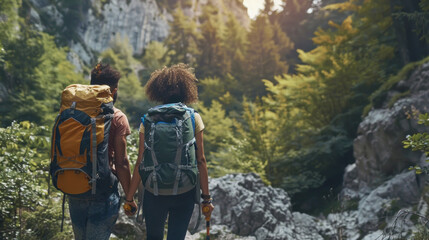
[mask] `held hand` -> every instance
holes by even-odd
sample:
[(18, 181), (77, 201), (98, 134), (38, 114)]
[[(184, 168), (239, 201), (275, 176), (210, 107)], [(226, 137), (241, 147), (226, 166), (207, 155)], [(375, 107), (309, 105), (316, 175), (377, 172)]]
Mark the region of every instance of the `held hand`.
[(130, 202), (126, 201), (123, 206), (125, 214), (128, 216), (132, 216), (136, 213), (137, 209), (137, 206), (135, 202), (134, 201)]
[(209, 220), (211, 216), (212, 210), (213, 212), (214, 207), (212, 203), (207, 203), (206, 205), (204, 202), (201, 206), (202, 208), (202, 212), (204, 215), (207, 221), (208, 220)]

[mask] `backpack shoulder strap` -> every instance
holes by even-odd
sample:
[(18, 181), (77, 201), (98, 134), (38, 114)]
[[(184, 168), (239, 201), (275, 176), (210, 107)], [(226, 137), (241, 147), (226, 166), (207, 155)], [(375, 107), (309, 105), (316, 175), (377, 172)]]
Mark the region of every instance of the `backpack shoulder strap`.
[(195, 135), (195, 130), (196, 126), (195, 121), (195, 112), (196, 112), (193, 108), (187, 107), (185, 105), (185, 108), (190, 114), (191, 119), (194, 132)]
[(143, 125), (144, 128), (145, 119), (147, 114), (144, 114), (142, 118), (141, 116), (141, 122)]

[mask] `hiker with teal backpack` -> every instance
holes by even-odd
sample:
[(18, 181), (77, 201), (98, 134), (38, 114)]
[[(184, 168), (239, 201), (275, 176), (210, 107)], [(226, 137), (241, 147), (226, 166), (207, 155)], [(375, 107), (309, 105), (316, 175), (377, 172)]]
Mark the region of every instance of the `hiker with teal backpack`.
[[(204, 215), (209, 218), (213, 209), (208, 184), (208, 174), (203, 143), (203, 133), (204, 125), (199, 114), (185, 105), (196, 102), (198, 98), (196, 83), (197, 79), (190, 69), (185, 64), (178, 64), (169, 68), (165, 67), (152, 73), (146, 87), (146, 95), (150, 100), (162, 103), (163, 104), (152, 108), (142, 118), (139, 133), (139, 154), (125, 202), (124, 209), (136, 208), (133, 197), (141, 180), (144, 186), (143, 207), (143, 214), (145, 220), (148, 240), (162, 240), (164, 233), (164, 225), (168, 215), (168, 240), (184, 239), (191, 218), (195, 203), (200, 203), (202, 197), (202, 206), (205, 210)], [(129, 211), (125, 212), (129, 215), (133, 214)]]
[(69, 86), (63, 91), (60, 112), (53, 127), (50, 172), (54, 186), (64, 193), (63, 204), (63, 216), (65, 196), (68, 196), (70, 216), (75, 238), (79, 240), (105, 240), (109, 239), (113, 227), (118, 217), (120, 205), (120, 199), (117, 186), (119, 180), (124, 190), (128, 192), (131, 176), (126, 150), (126, 136), (130, 134), (130, 129), (127, 118), (121, 111), (113, 106), (117, 96), (118, 84), (120, 73), (106, 64), (98, 63), (91, 72), (91, 85), (74, 84)]

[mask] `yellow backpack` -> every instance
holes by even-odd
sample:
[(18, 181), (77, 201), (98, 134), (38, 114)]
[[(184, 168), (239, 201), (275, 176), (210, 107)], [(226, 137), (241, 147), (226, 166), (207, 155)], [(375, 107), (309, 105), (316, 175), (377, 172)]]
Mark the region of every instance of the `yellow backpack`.
[(54, 186), (65, 194), (77, 197), (93, 197), (100, 194), (112, 192), (117, 186), (118, 181), (115, 175), (111, 171), (109, 164), (108, 151), (108, 143), (110, 126), (114, 111), (113, 108), (113, 99), (110, 92), (110, 87), (106, 85), (85, 85), (75, 84), (66, 87), (62, 94), (60, 111), (55, 121), (52, 132), (50, 173)]

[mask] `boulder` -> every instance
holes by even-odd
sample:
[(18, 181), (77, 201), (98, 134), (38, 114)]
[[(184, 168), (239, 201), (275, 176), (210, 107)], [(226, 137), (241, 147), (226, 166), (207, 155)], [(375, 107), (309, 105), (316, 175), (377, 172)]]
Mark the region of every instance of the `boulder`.
[[(324, 231), (321, 226), (320, 230), (317, 226), (318, 219), (309, 215), (300, 213), (292, 213), (291, 208), (290, 198), (284, 190), (267, 186), (263, 183), (260, 177), (255, 174), (252, 173), (248, 174), (232, 174), (219, 178), (210, 180), (209, 186), (215, 208), (212, 214), (211, 221), (212, 225), (224, 225), (228, 227), (232, 233), (241, 236), (254, 236), (258, 239), (324, 239), (318, 231)], [(198, 210), (196, 207), (190, 225), (190, 230), (194, 225), (198, 218)], [(201, 224), (199, 230), (204, 230), (204, 224)], [(200, 222), (204, 222), (203, 218)]]
[(370, 231), (374, 231), (382, 227), (382, 222), (388, 221), (393, 218), (401, 208), (415, 204), (419, 202), (421, 191), (418, 185), (415, 172), (409, 171), (398, 175), (378, 187), (367, 196), (359, 201), (358, 214), (357, 218), (359, 227), (366, 232)]
[[(408, 134), (425, 131), (429, 131), (429, 128), (417, 124), (416, 120), (412, 118), (413, 113), (418, 112), (428, 112), (429, 100), (429, 85), (427, 80), (429, 73), (429, 62), (417, 68), (407, 79), (404, 79), (395, 85), (387, 95), (392, 97), (386, 99), (383, 108), (371, 110), (360, 124), (358, 130), (358, 135), (354, 142), (354, 156), (356, 160), (357, 174), (360, 188), (364, 188), (367, 186), (374, 187), (379, 185), (388, 177), (399, 173), (409, 166), (418, 162), (420, 158), (421, 154), (403, 148), (402, 142)], [(386, 102), (392, 101), (392, 99), (399, 90), (402, 92), (409, 92), (408, 96), (397, 101), (390, 108)]]

